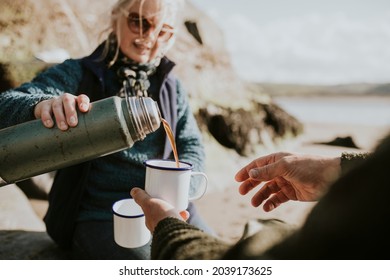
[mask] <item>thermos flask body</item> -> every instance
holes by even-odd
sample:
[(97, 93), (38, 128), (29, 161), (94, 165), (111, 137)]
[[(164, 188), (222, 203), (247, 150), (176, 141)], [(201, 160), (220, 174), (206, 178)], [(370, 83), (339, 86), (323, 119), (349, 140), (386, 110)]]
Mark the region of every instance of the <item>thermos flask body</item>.
[(59, 130), (56, 126), (51, 129), (44, 127), (40, 119), (27, 122), (0, 130), (0, 186), (16, 182), (41, 174), (73, 165), (122, 150), (131, 147), (135, 141), (141, 140), (149, 133), (153, 132), (160, 126), (161, 118), (157, 103), (148, 97), (132, 97), (122, 98), (116, 96), (100, 100), (92, 103), (90, 111), (86, 113), (78, 113), (78, 125), (65, 131)]

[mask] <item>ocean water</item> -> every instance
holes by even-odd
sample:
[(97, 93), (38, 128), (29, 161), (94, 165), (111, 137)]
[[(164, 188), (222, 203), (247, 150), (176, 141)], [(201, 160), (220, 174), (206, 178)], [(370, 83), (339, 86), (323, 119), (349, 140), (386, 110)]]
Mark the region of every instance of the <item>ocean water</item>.
[(320, 123), (339, 123), (355, 125), (382, 126), (386, 126), (390, 127), (390, 97), (378, 97), (361, 96), (357, 97), (274, 97), (274, 102), (283, 108), (287, 112), (294, 116), (299, 120), (303, 122)]

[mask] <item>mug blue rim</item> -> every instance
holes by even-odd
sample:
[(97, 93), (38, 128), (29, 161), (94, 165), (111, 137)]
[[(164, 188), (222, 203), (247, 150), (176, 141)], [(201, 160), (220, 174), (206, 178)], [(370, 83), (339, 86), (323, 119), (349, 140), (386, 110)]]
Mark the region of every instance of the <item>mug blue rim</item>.
[(180, 168), (174, 167), (165, 167), (152, 165), (147, 162), (155, 161), (159, 161), (174, 162), (173, 160), (163, 159), (148, 159), (150, 160), (145, 160), (144, 163), (145, 166), (148, 167), (155, 169), (165, 170), (182, 171), (191, 170), (193, 169), (193, 165), (191, 163), (179, 160), (180, 164), (181, 163), (189, 165), (186, 167), (178, 167)]
[(113, 208), (116, 203), (124, 200), (130, 200), (128, 199), (135, 200), (132, 198), (126, 198), (124, 199), (123, 199), (116, 201), (112, 204), (111, 210), (113, 214), (119, 217), (128, 218), (136, 218), (143, 217), (144, 215), (144, 213), (142, 213), (138, 215), (123, 215), (116, 212)]
[(112, 209), (113, 214), (119, 217), (128, 218), (139, 218), (144, 216), (144, 214), (136, 215), (123, 215), (118, 213), (113, 210)]

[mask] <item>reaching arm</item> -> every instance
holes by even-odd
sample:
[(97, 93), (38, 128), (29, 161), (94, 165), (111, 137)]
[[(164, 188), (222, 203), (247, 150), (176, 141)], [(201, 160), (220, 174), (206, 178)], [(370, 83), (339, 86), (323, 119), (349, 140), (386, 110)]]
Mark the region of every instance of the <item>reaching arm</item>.
[(239, 191), (242, 195), (246, 195), (262, 183), (264, 184), (253, 196), (252, 201), (252, 205), (256, 207), (265, 202), (263, 208), (266, 211), (270, 211), (282, 204), (290, 200), (309, 201), (316, 201), (325, 193), (330, 183), (338, 177), (341, 169), (340, 164), (340, 158), (336, 157), (331, 157), (293, 154), (289, 153), (274, 153), (257, 159), (248, 164), (236, 174), (235, 179), (240, 182)]
[[(24, 84), (17, 88), (9, 90), (1, 94), (0, 95), (0, 128), (6, 127), (38, 118), (41, 117), (42, 109), (36, 108), (36, 105), (43, 101), (57, 98), (65, 93), (77, 94), (77, 90), (82, 77), (82, 69), (79, 60), (68, 60), (63, 63), (50, 68), (38, 75), (30, 82)], [(47, 116), (42, 120), (45, 122), (48, 118)]]
[(259, 158), (253, 161), (241, 169), (235, 176), (236, 181), (240, 182), (239, 191), (244, 196), (264, 182), (264, 184), (253, 196), (252, 201), (252, 205), (256, 207), (264, 203), (263, 207), (264, 211), (271, 211), (282, 204), (290, 200), (309, 201), (316, 201), (326, 193), (331, 183), (335, 181), (340, 175), (348, 170), (364, 159), (368, 154), (350, 154), (344, 153), (342, 157), (334, 157), (285, 153), (281, 152), (268, 155)]

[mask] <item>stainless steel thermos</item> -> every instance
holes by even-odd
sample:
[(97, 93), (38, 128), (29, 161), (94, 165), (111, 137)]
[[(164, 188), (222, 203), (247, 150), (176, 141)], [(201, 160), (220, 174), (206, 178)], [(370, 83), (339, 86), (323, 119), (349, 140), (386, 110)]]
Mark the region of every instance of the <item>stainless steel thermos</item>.
[(119, 151), (131, 147), (136, 141), (144, 139), (146, 135), (158, 129), (161, 123), (161, 116), (156, 102), (148, 97), (127, 97), (123, 98), (116, 96), (93, 102), (90, 111), (86, 113), (78, 113), (79, 122), (77, 126), (61, 132), (57, 127), (49, 128), (44, 127), (40, 119), (35, 120), (20, 124), (0, 130), (0, 186), (16, 182), (41, 174)]

